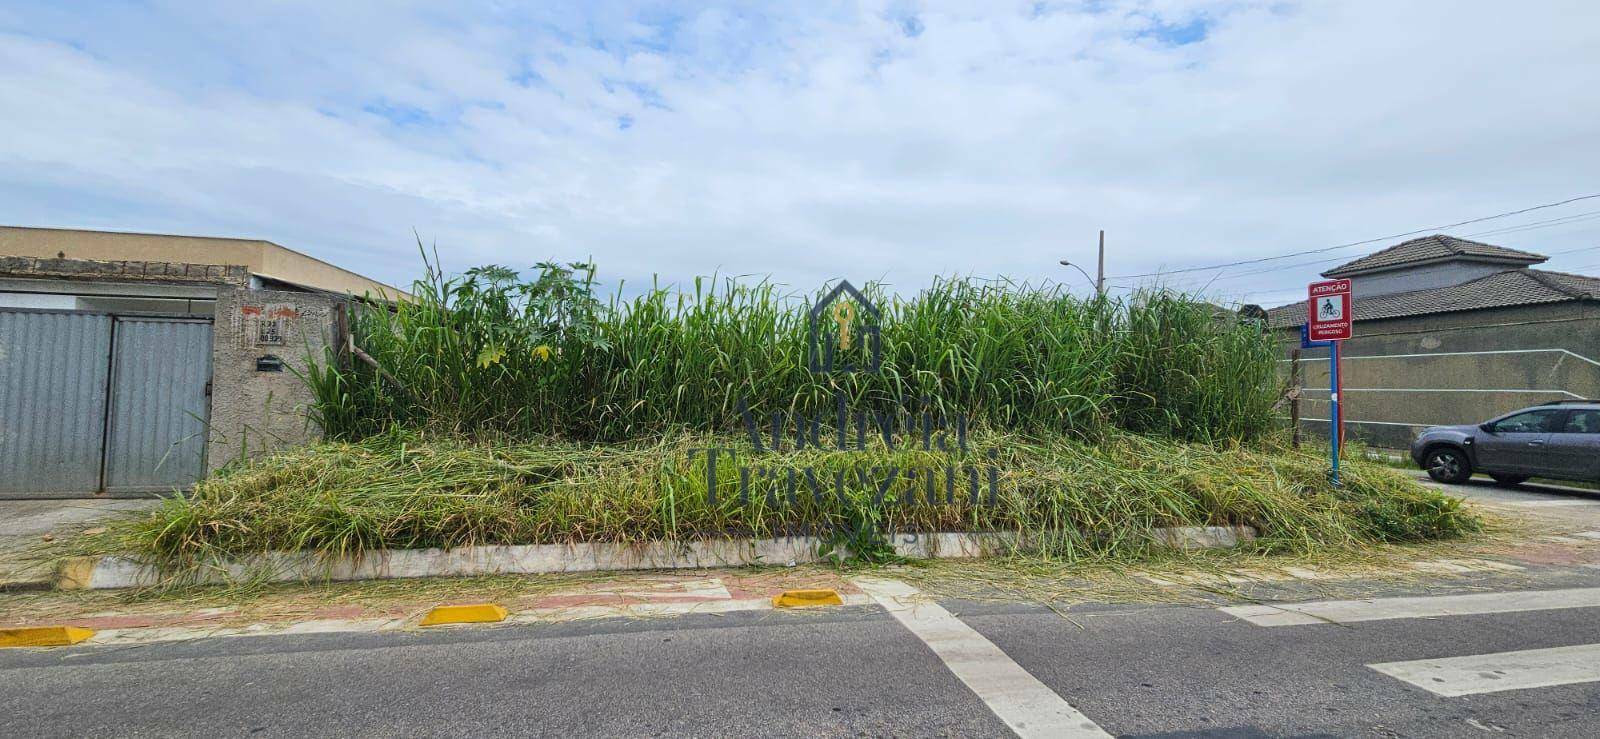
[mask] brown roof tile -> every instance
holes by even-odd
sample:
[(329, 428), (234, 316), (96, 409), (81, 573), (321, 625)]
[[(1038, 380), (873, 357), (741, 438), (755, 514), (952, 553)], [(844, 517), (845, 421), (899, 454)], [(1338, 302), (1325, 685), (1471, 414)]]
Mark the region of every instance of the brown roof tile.
[[(1512, 269), (1458, 285), (1362, 298), (1356, 294), (1353, 307), (1354, 320), (1359, 321), (1588, 299), (1600, 299), (1600, 278), (1534, 269)], [(1302, 301), (1268, 310), (1269, 324), (1273, 329), (1299, 326), (1306, 318), (1306, 303)]]
[(1342, 277), (1363, 272), (1419, 263), (1437, 261), (1463, 257), (1476, 260), (1528, 265), (1544, 262), (1548, 257), (1534, 253), (1438, 234), (1406, 241), (1351, 261), (1322, 273), (1326, 277)]

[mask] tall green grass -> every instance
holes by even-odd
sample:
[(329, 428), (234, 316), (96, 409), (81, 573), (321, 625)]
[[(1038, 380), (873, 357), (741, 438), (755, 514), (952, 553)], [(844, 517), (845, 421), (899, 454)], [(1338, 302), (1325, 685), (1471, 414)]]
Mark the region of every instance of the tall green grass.
[(546, 265), (537, 279), (523, 282), (503, 268), (482, 268), (451, 279), (432, 269), (414, 288), (416, 300), (359, 312), (353, 324), (356, 342), (384, 371), (356, 361), (342, 366), (331, 355), (309, 373), (319, 420), (330, 438), (352, 440), (395, 429), (603, 442), (637, 439), (685, 430), (726, 431), (739, 428), (741, 401), (759, 418), (775, 412), (809, 414), (827, 410), (841, 394), (854, 411), (915, 407), (997, 428), (1062, 433), (1086, 439), (1117, 428), (1194, 440), (1254, 440), (1271, 428), (1276, 389), (1274, 345), (1258, 328), (1184, 296), (1157, 291), (1124, 299), (1080, 299), (1058, 288), (968, 279), (942, 280), (911, 296), (891, 296), (874, 284), (864, 290), (881, 309), (882, 366), (878, 373), (822, 374), (808, 371), (808, 308), (820, 294), (785, 293), (771, 282), (705, 278), (683, 291), (655, 286), (632, 298), (595, 299), (593, 267)]

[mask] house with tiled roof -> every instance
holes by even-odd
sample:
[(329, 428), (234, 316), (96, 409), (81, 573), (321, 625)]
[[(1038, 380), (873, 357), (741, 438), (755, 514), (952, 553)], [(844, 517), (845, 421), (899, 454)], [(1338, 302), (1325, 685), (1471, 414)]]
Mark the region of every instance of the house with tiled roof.
[[(1550, 400), (1600, 397), (1600, 277), (1538, 269), (1548, 258), (1542, 254), (1439, 234), (1404, 241), (1322, 272), (1324, 278), (1352, 280), (1354, 338), (1344, 344), (1344, 402), (1348, 433), (1378, 446), (1402, 448), (1415, 432), (1428, 425), (1477, 422), (1506, 411)], [(1300, 359), (1304, 417), (1326, 429), (1327, 390), (1325, 350), (1308, 350)], [(1307, 316), (1305, 301), (1269, 309), (1268, 325), (1280, 335), (1287, 353), (1298, 347), (1300, 328)]]
[[(1489, 310), (1518, 306), (1600, 299), (1600, 278), (1531, 268), (1549, 259), (1539, 254), (1442, 235), (1433, 235), (1407, 241), (1322, 272), (1327, 279), (1350, 278), (1355, 299), (1353, 309), (1356, 322), (1451, 312)], [(1304, 301), (1268, 310), (1269, 320), (1274, 328), (1298, 327), (1307, 318)]]

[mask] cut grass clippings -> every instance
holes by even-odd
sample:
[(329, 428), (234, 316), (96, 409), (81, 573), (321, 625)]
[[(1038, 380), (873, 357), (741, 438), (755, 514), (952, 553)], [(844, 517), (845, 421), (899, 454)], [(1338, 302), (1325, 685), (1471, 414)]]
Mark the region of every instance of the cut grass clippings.
[[(1391, 469), (1356, 461), (1345, 464), (1343, 488), (1329, 485), (1323, 458), (1273, 446), (1211, 445), (1116, 433), (1092, 443), (1066, 438), (975, 432), (968, 453), (931, 452), (916, 448), (755, 452), (736, 439), (685, 433), (639, 444), (497, 443), (389, 434), (354, 443), (325, 443), (298, 448), (227, 470), (146, 516), (118, 523), (95, 543), (181, 574), (241, 555), (272, 551), (309, 551), (328, 557), (359, 557), (374, 550), (504, 544), (673, 541), (811, 533), (848, 545), (859, 557), (884, 559), (888, 532), (975, 531), (1014, 533), (1026, 552), (1049, 561), (1143, 560), (1158, 552), (1152, 532), (1160, 527), (1249, 525), (1260, 535), (1241, 550), (1256, 553), (1291, 553), (1453, 537), (1480, 529), (1480, 521), (1453, 499), (1426, 489)], [(886, 492), (879, 484), (885, 470), (955, 471), (965, 486), (967, 467), (981, 471), (978, 501), (959, 485), (949, 499), (941, 482), (931, 505), (922, 479), (900, 480)], [(742, 449), (717, 467), (718, 500), (708, 501), (705, 452), (710, 447)], [(805, 480), (807, 470), (825, 484), (817, 498), (802, 483), (791, 500), (787, 479)], [(747, 497), (738, 495), (743, 470), (766, 470), (747, 477)]]
[[(1283, 589), (1299, 590), (1301, 597), (1322, 598), (1371, 597), (1416, 583), (1485, 573), (1452, 573), (1418, 563), (1473, 560), (1504, 555), (1503, 543), (1520, 539), (1503, 530), (1459, 540), (1324, 548), (1308, 552), (1288, 552), (1266, 555), (1248, 549), (1157, 552), (1137, 561), (1115, 558), (1066, 562), (1025, 555), (970, 561), (934, 560), (884, 568), (887, 575), (907, 581), (932, 596), (974, 601), (1035, 603), (1062, 606), (1091, 602), (1190, 604), (1255, 600), (1258, 592), (1277, 592), (1273, 600), (1283, 599)], [(1498, 582), (1517, 579), (1516, 574), (1493, 572)]]

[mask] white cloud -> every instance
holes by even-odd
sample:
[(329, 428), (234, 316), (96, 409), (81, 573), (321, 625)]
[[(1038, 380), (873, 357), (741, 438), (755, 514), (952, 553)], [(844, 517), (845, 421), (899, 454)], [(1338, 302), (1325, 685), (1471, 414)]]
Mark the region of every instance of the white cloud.
[[(385, 4), (215, 5), (70, 13), (54, 5), (13, 7), (0, 29), (0, 223), (262, 236), (397, 283), (418, 273), (411, 230), (439, 243), (450, 267), (595, 257), (608, 280), (683, 279), (708, 272), (769, 274), (804, 289), (832, 276), (885, 277), (906, 288), (950, 272), (1075, 281), (1055, 260), (1091, 260), (1094, 230), (1107, 228), (1113, 275), (1323, 246), (1600, 190), (1600, 149), (1592, 145), (1600, 69), (1600, 11), (1582, 2), (1255, 3), (1193, 1), (1034, 4), (886, 3), (772, 10), (763, 5), (692, 9), (606, 5), (520, 14), (494, 3), (442, 11)], [(1506, 245), (1550, 251), (1600, 244), (1600, 221), (1491, 237)], [(1218, 290), (1266, 303), (1291, 298), (1316, 267), (1216, 282)]]

